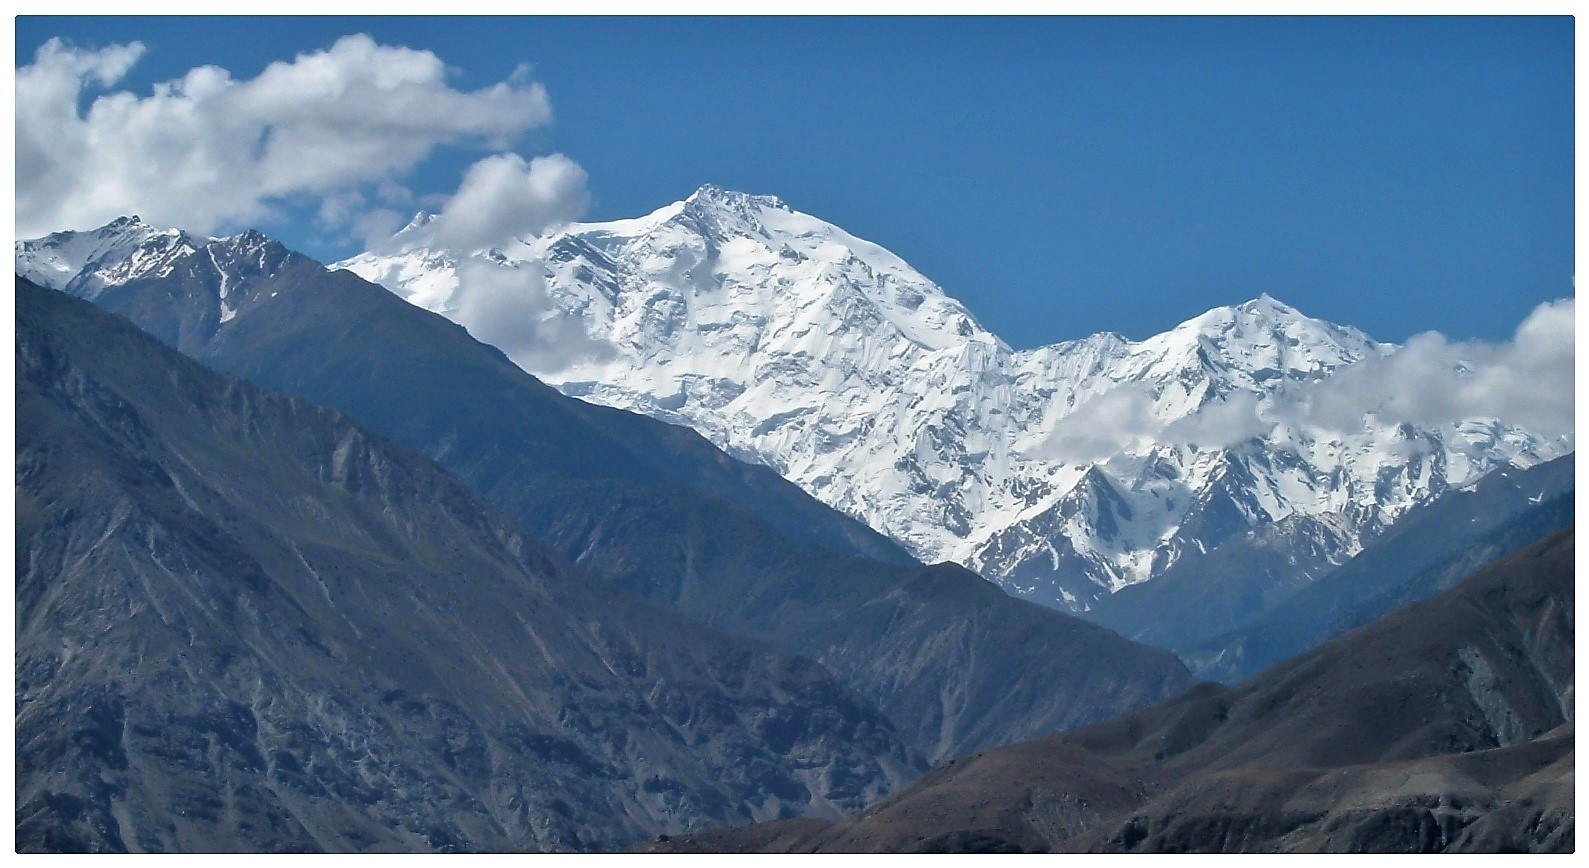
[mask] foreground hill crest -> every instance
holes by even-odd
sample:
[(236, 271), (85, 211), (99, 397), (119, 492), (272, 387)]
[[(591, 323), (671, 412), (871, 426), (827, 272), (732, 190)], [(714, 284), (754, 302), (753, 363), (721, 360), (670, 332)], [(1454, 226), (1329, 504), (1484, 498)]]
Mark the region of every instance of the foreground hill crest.
[(681, 852), (1571, 852), (1574, 847), (1574, 531), (1569, 527), (1486, 566), (1442, 594), (1407, 606), (1229, 688), (1204, 683), (1169, 701), (1090, 727), (978, 753), (940, 766), (910, 786), (843, 821), (798, 820), (720, 830), (650, 842), (642, 849)]

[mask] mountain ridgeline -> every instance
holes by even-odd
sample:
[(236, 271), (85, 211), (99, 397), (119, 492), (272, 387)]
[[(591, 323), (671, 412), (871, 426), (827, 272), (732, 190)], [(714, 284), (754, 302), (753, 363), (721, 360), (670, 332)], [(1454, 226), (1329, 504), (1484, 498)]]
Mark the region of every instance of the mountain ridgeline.
[[(1561, 851), (1573, 848), (1573, 437), (1548, 437), (1490, 418), (1425, 428), (1376, 417), (1344, 434), (1298, 420), (1308, 389), (1397, 349), (1268, 298), (1214, 310), (1143, 342), (1108, 334), (1017, 352), (981, 327), (963, 306), (888, 251), (767, 197), (708, 188), (642, 219), (565, 226), (488, 251), (440, 249), (423, 214), (379, 250), (328, 268), (255, 231), (209, 240), (133, 218), (17, 244), (17, 843), (26, 851), (581, 851), (792, 852)], [(465, 330), (480, 269), (545, 310)]]
[[(530, 372), (567, 394), (692, 428), (729, 454), (771, 468), (821, 501), (889, 536), (920, 560), (962, 563), (1017, 596), (1088, 615), (1123, 588), (1191, 575), (1225, 574), (1256, 553), (1251, 569), (1232, 579), (1240, 599), (1270, 601), (1342, 564), (1410, 509), (1506, 466), (1527, 467), (1572, 451), (1571, 438), (1549, 437), (1494, 419), (1469, 419), (1431, 428), (1380, 418), (1347, 432), (1297, 422), (1311, 389), (1342, 371), (1397, 350), (1354, 329), (1314, 319), (1268, 296), (1202, 314), (1142, 342), (1107, 333), (1028, 350), (1014, 350), (979, 324), (965, 307), (893, 253), (775, 199), (709, 187), (640, 219), (573, 225), (482, 251), (441, 248), (424, 214), (376, 251), (338, 263), (427, 310), (468, 322)], [(124, 219), (104, 228), (18, 243), (18, 271), (50, 286), (90, 299), (139, 277), (172, 275), (176, 261), (206, 246), (202, 239)], [(469, 321), (483, 294), (514, 299), (516, 313)], [(222, 321), (238, 310), (222, 283), (211, 303)], [(1236, 625), (1216, 616), (1218, 631)]]

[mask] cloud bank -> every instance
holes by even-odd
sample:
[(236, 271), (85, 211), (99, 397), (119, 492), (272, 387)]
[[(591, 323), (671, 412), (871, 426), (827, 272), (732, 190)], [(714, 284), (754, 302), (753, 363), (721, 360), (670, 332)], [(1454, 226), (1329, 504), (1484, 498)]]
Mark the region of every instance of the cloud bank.
[(1322, 383), (1311, 395), (1306, 419), (1313, 424), (1336, 430), (1360, 430), (1365, 416), (1371, 414), (1383, 421), (1407, 422), (1427, 428), (1469, 418), (1495, 418), (1547, 436), (1573, 434), (1574, 419), (1575, 299), (1567, 298), (1539, 305), (1524, 319), (1509, 342), (1494, 343), (1478, 341), (1454, 342), (1433, 331), (1416, 335), (1395, 353), (1351, 366)]
[[(205, 232), (266, 219), (284, 202), (320, 203), (320, 222), (371, 232), (391, 221), (392, 183), (441, 145), (467, 145), (502, 152), (527, 131), (551, 122), (547, 92), (522, 67), (503, 82), (467, 93), (448, 86), (445, 63), (431, 52), (378, 44), (367, 35), (350, 35), (326, 49), (271, 64), (256, 77), (240, 81), (218, 66), (200, 66), (140, 97), (124, 90), (109, 92), (145, 54), (139, 42), (86, 51), (52, 39), (16, 74), (17, 233), (24, 238), (67, 228), (90, 228), (135, 211), (151, 222)], [(468, 172), (481, 185), (509, 180), (515, 170), (530, 189), (496, 216), (522, 225), (535, 208), (561, 215), (568, 205), (549, 205), (534, 197), (565, 192), (580, 171), (563, 157), (536, 171), (537, 162), (506, 154), (484, 159)], [(389, 207), (370, 210), (367, 202), (346, 195), (362, 188), (381, 188)], [(460, 217), (461, 233), (472, 228)]]
[(1201, 449), (1221, 449), (1268, 432), (1277, 422), (1260, 415), (1258, 395), (1239, 391), (1210, 402), (1191, 415), (1167, 423), (1154, 415), (1155, 402), (1146, 384), (1123, 383), (1079, 404), (1057, 422), (1051, 433), (1034, 451), (1033, 455), (1074, 464), (1097, 463), (1122, 452), (1157, 445), (1194, 445)]

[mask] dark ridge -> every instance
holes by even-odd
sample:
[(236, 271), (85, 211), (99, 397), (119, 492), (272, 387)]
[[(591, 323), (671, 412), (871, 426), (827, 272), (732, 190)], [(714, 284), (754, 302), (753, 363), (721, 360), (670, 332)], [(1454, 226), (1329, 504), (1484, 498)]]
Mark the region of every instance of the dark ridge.
[(1480, 570), (1452, 589), (1405, 607), (1230, 688), (1206, 683), (1168, 702), (1096, 726), (996, 749), (946, 763), (894, 795), (846, 820), (759, 824), (649, 842), (641, 849), (674, 852), (950, 852), (976, 848), (1033, 852), (1568, 852), (1574, 849), (1573, 602), (1574, 533), (1570, 527)]
[(916, 774), (922, 766), (886, 717), (812, 661), (719, 633), (591, 577), (524, 535), (505, 517), (424, 457), (368, 432), (341, 414), (207, 370), (109, 313), (18, 280), (16, 300), (17, 443), (16, 788), (18, 851), (594, 851), (706, 826), (859, 808)]

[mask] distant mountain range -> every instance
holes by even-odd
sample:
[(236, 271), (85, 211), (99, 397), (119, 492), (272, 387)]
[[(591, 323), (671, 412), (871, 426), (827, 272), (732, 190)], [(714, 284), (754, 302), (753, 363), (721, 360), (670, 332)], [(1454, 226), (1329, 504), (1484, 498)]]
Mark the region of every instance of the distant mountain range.
[(652, 841), (646, 850), (740, 852), (1571, 852), (1574, 847), (1574, 533), (1568, 529), (1488, 566), (1441, 595), (1400, 610), (1231, 688), (1203, 685), (1174, 700), (1101, 725), (993, 750), (945, 764), (899, 793), (844, 821), (796, 820)]
[[(1400, 604), (1431, 596), (1485, 563), (1573, 523), (1574, 456), (1570, 454), (1523, 470), (1507, 467), (1416, 506), (1344, 564), (1312, 578), (1295, 545), (1276, 545), (1277, 532), (1252, 531), (1231, 541), (1206, 557), (1185, 560), (1157, 581), (1124, 589), (1103, 603), (1092, 617), (1134, 639), (1173, 649), (1197, 661), (1203, 675), (1228, 680), (1246, 676), (1389, 612)], [(1414, 589), (1416, 576), (1443, 561), (1443, 579)]]
[(435, 246), (426, 214), (375, 250), (338, 263), (418, 305), (469, 324), (481, 281), (539, 299), (521, 323), (472, 323), (537, 376), (568, 394), (692, 427), (732, 454), (771, 467), (818, 498), (897, 540), (920, 560), (960, 562), (1019, 597), (1081, 613), (1123, 588), (1152, 581), (1255, 530), (1303, 577), (1315, 577), (1345, 561), (1410, 508), (1507, 465), (1527, 467), (1573, 448), (1497, 420), (1471, 419), (1433, 430), (1381, 418), (1342, 434), (1296, 421), (1305, 390), (1343, 368), (1394, 350), (1354, 329), (1313, 319), (1269, 297), (1204, 313), (1161, 335), (1137, 342), (1106, 333), (1029, 350), (1015, 350), (981, 326), (964, 306), (891, 252), (772, 198), (707, 187), (643, 218), (571, 226), (499, 248), (463, 252)]
[[(1204, 677), (1228, 681), (1239, 680), (1382, 616), (1405, 604), (1434, 596), (1492, 560), (1510, 554), (1550, 534), (1574, 525), (1574, 456), (1569, 455), (1523, 471), (1499, 470), (1466, 487), (1420, 506), (1345, 565), (1270, 606), (1253, 610), (1245, 623), (1228, 633), (1185, 634), (1188, 640), (1172, 645)], [(1204, 589), (1197, 600), (1161, 598), (1151, 603), (1171, 608), (1179, 605), (1218, 608), (1214, 592)], [(1141, 611), (1151, 604), (1141, 600), (1133, 607)], [(1170, 624), (1170, 617), (1159, 616), (1158, 623)]]

